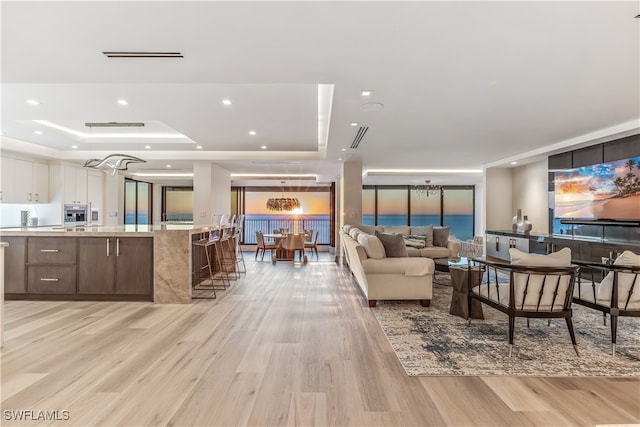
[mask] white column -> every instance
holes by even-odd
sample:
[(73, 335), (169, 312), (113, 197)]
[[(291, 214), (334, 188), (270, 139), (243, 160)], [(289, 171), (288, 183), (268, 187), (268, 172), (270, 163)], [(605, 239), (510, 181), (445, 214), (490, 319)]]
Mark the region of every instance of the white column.
[(342, 168), (340, 193), (341, 197), (340, 205), (342, 206), (342, 217), (339, 225), (350, 224), (362, 224), (362, 162), (353, 160), (344, 163)]
[(112, 175), (108, 173), (105, 175), (104, 186), (104, 203), (105, 203), (102, 222), (104, 225), (111, 226), (115, 226), (124, 223), (124, 176), (120, 176), (119, 174)]
[(229, 171), (219, 166), (207, 161), (194, 161), (193, 194), (193, 210), (194, 224), (210, 224), (213, 215), (224, 214), (229, 214), (231, 210), (230, 204), (230, 194), (231, 180)]

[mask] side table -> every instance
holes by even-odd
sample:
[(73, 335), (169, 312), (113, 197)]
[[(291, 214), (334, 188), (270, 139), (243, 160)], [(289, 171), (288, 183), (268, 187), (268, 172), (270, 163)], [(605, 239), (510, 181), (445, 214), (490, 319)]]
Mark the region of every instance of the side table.
[[(450, 309), (450, 314), (460, 316), (468, 320), (468, 304), (469, 282), (469, 270), (471, 273), (471, 278), (472, 283), (478, 282), (479, 269), (471, 267), (471, 268), (456, 266), (450, 266), (449, 269), (453, 291)], [(484, 319), (481, 302), (473, 299), (471, 309), (471, 318), (478, 319)]]

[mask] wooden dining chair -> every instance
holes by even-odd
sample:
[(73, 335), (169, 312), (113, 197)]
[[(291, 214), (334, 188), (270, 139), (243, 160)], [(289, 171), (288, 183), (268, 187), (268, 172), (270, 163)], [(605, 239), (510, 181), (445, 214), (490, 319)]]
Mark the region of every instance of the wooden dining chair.
[(299, 253), (299, 260), (304, 263), (307, 263), (307, 258), (304, 253), (305, 247), (305, 237), (304, 233), (293, 233), (287, 235), (282, 241), (282, 249), (289, 252), (293, 252), (293, 259), (295, 262), (295, 255)]

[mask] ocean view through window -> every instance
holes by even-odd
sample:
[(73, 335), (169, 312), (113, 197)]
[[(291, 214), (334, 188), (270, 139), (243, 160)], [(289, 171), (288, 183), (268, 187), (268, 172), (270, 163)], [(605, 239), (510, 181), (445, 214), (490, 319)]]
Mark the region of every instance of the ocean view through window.
[(417, 195), (415, 191), (411, 190), (411, 186), (365, 186), (362, 193), (363, 199), (362, 203), (363, 209), (362, 224), (369, 225), (400, 226), (407, 225), (422, 226), (431, 224), (437, 226), (451, 226), (451, 235), (460, 240), (471, 240), (474, 235), (475, 209), (474, 186), (444, 186), (443, 191), (440, 195), (426, 197)]

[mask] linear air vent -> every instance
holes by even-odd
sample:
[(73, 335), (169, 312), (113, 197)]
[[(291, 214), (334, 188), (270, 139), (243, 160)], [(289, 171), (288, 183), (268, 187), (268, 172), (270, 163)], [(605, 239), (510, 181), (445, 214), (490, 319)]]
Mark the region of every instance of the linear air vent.
[(138, 52), (116, 51), (106, 51), (101, 53), (110, 58), (182, 58), (184, 57), (181, 52)]
[(350, 147), (352, 149), (357, 149), (363, 138), (369, 128), (369, 127), (364, 126), (366, 127), (360, 127)]
[(118, 127), (143, 127), (146, 125), (141, 122), (88, 122), (84, 125), (91, 128), (94, 127), (107, 127), (111, 128)]

